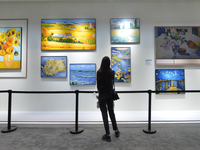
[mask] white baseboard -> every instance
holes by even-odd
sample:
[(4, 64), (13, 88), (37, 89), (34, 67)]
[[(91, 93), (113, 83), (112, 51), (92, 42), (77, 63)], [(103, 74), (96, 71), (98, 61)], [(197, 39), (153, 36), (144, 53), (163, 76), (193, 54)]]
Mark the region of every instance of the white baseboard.
[[(54, 111), (56, 112), (44, 111), (35, 112), (33, 111), (13, 111), (11, 121), (18, 122), (74, 122), (75, 120), (75, 112), (60, 112)], [(196, 121), (200, 120), (200, 111), (152, 111), (151, 120), (154, 121)], [(126, 122), (139, 122), (148, 121), (148, 112), (146, 111), (117, 111), (115, 112), (117, 121)], [(78, 121), (85, 122), (95, 122), (102, 121), (101, 112), (99, 111), (80, 111), (78, 117)], [(7, 117), (8, 115), (6, 111), (1, 111), (0, 114), (0, 122), (5, 122), (7, 121)]]

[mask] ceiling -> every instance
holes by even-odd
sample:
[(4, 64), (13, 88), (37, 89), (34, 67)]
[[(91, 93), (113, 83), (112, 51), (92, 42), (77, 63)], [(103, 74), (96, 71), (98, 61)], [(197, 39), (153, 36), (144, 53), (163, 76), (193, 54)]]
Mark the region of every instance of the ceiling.
[(49, 1), (49, 2), (52, 1), (68, 2), (200, 2), (199, 0), (0, 0), (0, 2), (30, 2)]

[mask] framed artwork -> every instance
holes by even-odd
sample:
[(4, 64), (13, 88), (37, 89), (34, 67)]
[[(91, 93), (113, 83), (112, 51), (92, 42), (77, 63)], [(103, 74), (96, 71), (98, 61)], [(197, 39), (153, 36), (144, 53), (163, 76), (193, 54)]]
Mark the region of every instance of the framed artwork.
[(96, 19), (42, 19), (41, 22), (41, 50), (96, 50)]
[(0, 78), (25, 77), (27, 76), (27, 46), (28, 38), (27, 40), (28, 34), (28, 19), (0, 19)]
[(21, 46), (22, 28), (20, 27), (14, 27), (10, 28), (6, 27), (0, 27), (0, 69), (21, 69)]
[(124, 43), (140, 43), (140, 22), (139, 18), (123, 19), (115, 18), (111, 18), (110, 20), (110, 24), (111, 40), (111, 44)]
[[(156, 87), (156, 91), (181, 91), (177, 93), (175, 92), (169, 92), (163, 94), (184, 94), (184, 92), (180, 92), (185, 90), (185, 76), (184, 69), (156, 69), (155, 71)], [(162, 94), (164, 93), (160, 93), (158, 94)]]
[(67, 77), (67, 57), (65, 56), (42, 56), (41, 59), (41, 77)]
[(130, 83), (131, 81), (131, 48), (129, 47), (111, 47), (111, 69), (115, 71), (115, 82), (126, 82)]
[(92, 64), (94, 63), (90, 64), (70, 64), (70, 85), (96, 85), (96, 64)]
[(155, 29), (155, 56), (156, 60), (155, 61), (156, 65), (175, 65), (200, 64), (200, 26), (156, 26)]

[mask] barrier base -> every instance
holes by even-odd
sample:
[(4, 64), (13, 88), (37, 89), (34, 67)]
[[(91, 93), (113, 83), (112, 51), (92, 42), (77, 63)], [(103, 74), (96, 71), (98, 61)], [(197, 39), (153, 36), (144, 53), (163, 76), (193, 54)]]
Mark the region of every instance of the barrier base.
[(10, 129), (6, 128), (1, 130), (2, 133), (7, 133), (15, 131), (17, 128), (18, 127), (12, 126)]
[(85, 130), (82, 128), (78, 128), (80, 129), (71, 129), (70, 132), (72, 134), (79, 134), (83, 132)]
[(143, 132), (148, 134), (152, 134), (156, 133), (156, 130), (152, 130), (146, 129), (148, 130), (143, 130)]

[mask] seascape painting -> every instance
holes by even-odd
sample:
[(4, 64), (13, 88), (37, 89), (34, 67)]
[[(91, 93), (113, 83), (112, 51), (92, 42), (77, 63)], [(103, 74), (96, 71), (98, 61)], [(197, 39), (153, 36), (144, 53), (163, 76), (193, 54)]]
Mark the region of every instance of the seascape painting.
[(41, 50), (96, 50), (96, 19), (42, 19), (41, 22)]
[(65, 56), (42, 56), (41, 59), (41, 77), (67, 77), (67, 72), (66, 68), (67, 64), (67, 57)]
[(96, 64), (70, 64), (70, 85), (96, 85)]
[(119, 43), (140, 43), (140, 22), (139, 18), (125, 19), (121, 19), (113, 18), (110, 20), (111, 36), (111, 42), (112, 44)]
[(190, 26), (162, 26), (158, 27), (155, 27), (155, 45), (156, 59), (182, 59), (200, 59), (200, 27)]
[[(155, 70), (156, 86), (156, 91), (181, 91), (179, 92), (168, 92), (164, 93), (165, 94), (184, 94), (184, 92), (180, 92), (185, 90), (185, 80), (184, 69), (157, 69)], [(163, 94), (163, 93), (156, 93), (159, 94)]]
[(10, 28), (6, 27), (1, 27), (0, 30), (0, 69), (21, 69), (21, 60), (22, 46), (21, 44), (22, 40), (22, 28), (20, 27), (14, 27)]
[(130, 47), (111, 47), (111, 70), (112, 68), (115, 72), (115, 82), (129, 82), (127, 83), (131, 82), (131, 51)]

